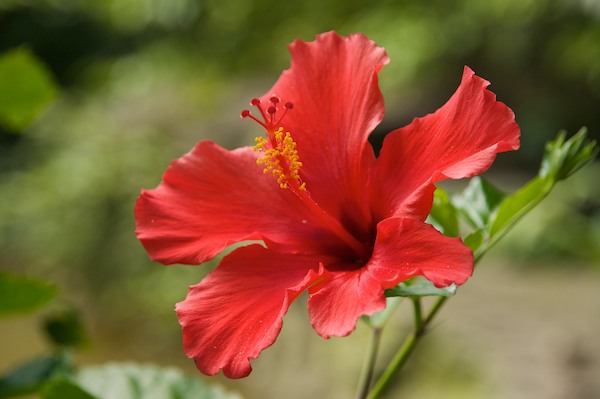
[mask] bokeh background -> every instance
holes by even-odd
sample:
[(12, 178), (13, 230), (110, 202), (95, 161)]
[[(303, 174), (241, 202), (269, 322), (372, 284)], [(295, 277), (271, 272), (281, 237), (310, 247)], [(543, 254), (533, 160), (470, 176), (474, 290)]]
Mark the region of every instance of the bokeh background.
[[(545, 143), (563, 128), (572, 133), (587, 125), (593, 137), (600, 138), (600, 0), (436, 0), (425, 2), (406, 0), (308, 0), (291, 2), (262, 0), (49, 0), (45, 1), (5, 0), (0, 1), (0, 56), (16, 49), (39, 59), (54, 81), (44, 112), (26, 127), (5, 122), (0, 125), (0, 267), (58, 283), (62, 295), (53, 308), (79, 310), (90, 336), (88, 345), (76, 353), (79, 364), (126, 360), (178, 366), (195, 376), (194, 366), (182, 353), (174, 305), (214, 264), (195, 267), (153, 265), (134, 236), (133, 206), (141, 188), (155, 187), (168, 163), (189, 150), (198, 140), (209, 139), (229, 148), (250, 144), (258, 132), (256, 126), (238, 118), (250, 99), (267, 91), (290, 60), (285, 46), (296, 38), (312, 41), (317, 33), (334, 29), (343, 35), (361, 31), (387, 49), (392, 61), (379, 76), (386, 103), (386, 118), (371, 138), (376, 147), (386, 133), (440, 107), (457, 87), (464, 64), (492, 82), (492, 90), (514, 110), (523, 132), (521, 151), (501, 156), (487, 177), (502, 188), (510, 191), (535, 175)], [(412, 398), (600, 398), (600, 202), (600, 164), (591, 165), (560, 187), (487, 257), (475, 275), (449, 303), (395, 390)], [(204, 381), (219, 383), (249, 399), (276, 397), (352, 398), (369, 334), (362, 324), (350, 337), (325, 341), (311, 331), (302, 297), (286, 317), (281, 338), (253, 362), (254, 371), (248, 379), (229, 381), (219, 376)], [(49, 349), (39, 326), (46, 313), (0, 319), (0, 372)], [(408, 330), (409, 310), (403, 308), (387, 329), (381, 358), (385, 360)], [(3, 98), (17, 98), (7, 87), (0, 87)], [(13, 79), (27, 79), (26, 75), (15, 72)]]

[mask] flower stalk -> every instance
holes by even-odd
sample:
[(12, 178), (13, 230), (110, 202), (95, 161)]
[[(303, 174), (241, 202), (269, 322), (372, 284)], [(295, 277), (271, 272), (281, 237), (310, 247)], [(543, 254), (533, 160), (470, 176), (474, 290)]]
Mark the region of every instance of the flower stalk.
[(367, 357), (362, 370), (361, 374), (357, 399), (365, 399), (369, 393), (371, 386), (378, 353), (381, 340), (382, 331), (382, 327), (377, 326), (373, 326), (371, 333), (371, 338), (367, 353)]
[(413, 300), (413, 304), (415, 327), (412, 333), (407, 336), (404, 341), (383, 373), (375, 383), (372, 389), (365, 398), (368, 399), (377, 399), (389, 386), (394, 379), (394, 377), (402, 368), (406, 363), (414, 351), (417, 345), (426, 332), (427, 328), (448, 298), (449, 297), (439, 297), (429, 311), (426, 317), (422, 318), (422, 311), (420, 299), (416, 297)]

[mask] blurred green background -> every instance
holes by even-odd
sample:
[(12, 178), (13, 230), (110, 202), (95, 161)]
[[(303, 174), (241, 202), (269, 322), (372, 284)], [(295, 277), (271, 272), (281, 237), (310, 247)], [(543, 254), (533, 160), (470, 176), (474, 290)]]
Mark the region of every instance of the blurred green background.
[[(501, 187), (511, 190), (535, 174), (545, 142), (563, 128), (573, 133), (585, 124), (596, 139), (600, 137), (600, 0), (437, 0), (426, 2), (403, 0), (309, 0), (293, 2), (260, 0), (49, 0), (45, 1), (1, 0), (0, 7), (0, 104), (14, 107), (11, 113), (0, 115), (0, 268), (57, 282), (63, 293), (55, 308), (79, 308), (90, 333), (90, 345), (78, 355), (82, 363), (128, 359), (180, 366), (194, 374), (193, 365), (182, 353), (174, 303), (183, 299), (188, 285), (197, 283), (211, 266), (167, 268), (151, 262), (134, 236), (133, 206), (140, 189), (155, 187), (168, 163), (189, 150), (198, 140), (211, 139), (228, 148), (251, 144), (257, 132), (254, 125), (238, 118), (250, 99), (267, 91), (290, 60), (285, 46), (295, 39), (313, 40), (317, 33), (334, 29), (343, 35), (361, 31), (386, 49), (392, 60), (379, 76), (386, 103), (386, 117), (371, 139), (377, 147), (386, 133), (440, 107), (457, 87), (465, 63), (491, 82), (494, 93), (514, 110), (523, 132), (521, 151), (500, 156), (489, 177)], [(596, 335), (600, 329), (600, 166), (596, 163), (562, 186), (509, 236), (452, 302), (409, 369), (398, 392), (421, 398), (599, 398), (600, 348)], [(206, 379), (225, 384), (248, 399), (271, 397), (309, 397), (346, 398), (352, 395), (366, 345), (367, 332), (363, 325), (349, 338), (324, 341), (312, 331), (303, 305), (292, 307), (279, 341), (253, 362), (255, 370), (247, 380)], [(37, 328), (43, 312), (29, 316), (0, 320), (0, 372), (22, 360), (43, 352), (48, 345)], [(407, 328), (408, 312), (401, 312), (387, 333), (384, 349), (397, 343)], [(28, 104), (27, 89), (40, 94), (35, 104)]]

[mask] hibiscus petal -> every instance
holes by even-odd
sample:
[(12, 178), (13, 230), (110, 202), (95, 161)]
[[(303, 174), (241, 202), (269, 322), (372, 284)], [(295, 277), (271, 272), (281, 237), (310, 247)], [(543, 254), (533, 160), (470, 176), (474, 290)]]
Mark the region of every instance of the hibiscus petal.
[(355, 328), (358, 318), (364, 315), (371, 315), (384, 309), (386, 305), (381, 282), (366, 267), (357, 270), (330, 272), (328, 277), (309, 289), (310, 296), (308, 301), (309, 313), (312, 325), (319, 335), (325, 338), (332, 336), (345, 336), (351, 333)]
[(401, 282), (418, 275), (423, 275), (438, 287), (464, 283), (473, 272), (473, 256), (471, 250), (464, 245), (459, 238), (446, 237), (429, 225), (417, 219), (403, 218), (389, 218), (379, 223), (374, 252), (368, 263), (359, 269), (353, 270), (329, 272), (327, 277), (309, 288), (310, 297), (308, 303), (311, 321), (316, 331), (325, 338), (332, 336), (345, 336), (353, 331), (360, 316), (373, 314), (386, 308), (384, 289), (392, 288)]
[(416, 219), (404, 218), (389, 218), (379, 223), (374, 252), (366, 267), (381, 283), (385, 289), (394, 287), (399, 283), (417, 275), (422, 275), (439, 287), (447, 286), (453, 283), (458, 285), (462, 284), (472, 275), (473, 267), (473, 258), (472, 251), (461, 242), (460, 238), (446, 237), (430, 225)]
[(288, 190), (281, 190), (272, 175), (263, 175), (261, 167), (256, 164), (257, 154), (250, 148), (242, 148), (232, 151), (228, 151), (211, 142), (205, 141), (199, 143), (191, 152), (173, 162), (166, 172), (161, 183), (156, 189), (143, 191), (135, 207), (137, 226), (136, 234), (152, 258), (165, 264), (181, 263), (188, 264), (199, 264), (213, 257), (230, 244), (244, 240), (265, 240), (273, 244), (288, 245), (298, 251), (311, 252), (315, 247), (325, 250), (339, 244), (318, 227), (308, 209)]
[(183, 327), (183, 343), (185, 352), (190, 358), (194, 358), (197, 367), (203, 374), (214, 375), (221, 369), (228, 378), (239, 378), (247, 376), (251, 371), (250, 359), (256, 358), (262, 350), (273, 344), (282, 327), (282, 318), (290, 305), (300, 294), (306, 288), (320, 277), (319, 264), (315, 258), (278, 253), (258, 245), (240, 248), (228, 255), (215, 270), (211, 272), (197, 285), (191, 286), (185, 301), (178, 303), (176, 309), (179, 320)]
[(379, 89), (377, 74), (389, 60), (384, 50), (361, 34), (342, 37), (333, 32), (318, 35), (314, 42), (307, 43), (297, 40), (289, 46), (292, 57), (291, 68), (283, 73), (272, 89), (262, 98), (265, 102), (274, 94), (294, 104), (294, 108), (287, 113), (282, 123), (296, 141), (302, 167), (300, 172), (313, 198), (332, 216), (349, 224), (356, 224), (365, 229), (370, 219), (367, 203), (364, 199), (364, 189), (367, 177), (365, 172), (374, 160), (373, 150), (366, 139), (383, 118), (384, 107), (383, 98)]
[(392, 215), (425, 218), (430, 211), (433, 189), (430, 185), (446, 178), (456, 179), (473, 176), (481, 173), (490, 167), (497, 153), (519, 149), (520, 129), (515, 122), (513, 112), (503, 103), (496, 101), (495, 94), (485, 89), (490, 83), (475, 75), (471, 69), (465, 67), (460, 86), (448, 102), (434, 113), (421, 118), (417, 118), (409, 125), (390, 133), (384, 141), (380, 156), (377, 160), (374, 172), (372, 195), (372, 207), (382, 219)]

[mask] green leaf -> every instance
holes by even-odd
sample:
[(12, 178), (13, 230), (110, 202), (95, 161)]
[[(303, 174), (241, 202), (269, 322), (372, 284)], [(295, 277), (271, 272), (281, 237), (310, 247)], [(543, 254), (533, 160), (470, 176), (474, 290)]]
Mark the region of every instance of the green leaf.
[(0, 122), (12, 129), (20, 131), (27, 127), (49, 103), (55, 99), (58, 89), (48, 69), (26, 48), (19, 48), (0, 55)]
[(4, 376), (0, 378), (0, 398), (4, 398), (37, 392), (46, 381), (56, 375), (64, 372), (68, 365), (63, 356), (46, 356), (28, 362), (14, 369)]
[(473, 227), (477, 229), (483, 229), (488, 223), (491, 214), (505, 198), (505, 194), (503, 193), (489, 182), (480, 177), (474, 177), (465, 189), (462, 194), (453, 198), (453, 203), (465, 218), (468, 223)]
[(0, 272), (0, 316), (8, 314), (32, 311), (42, 306), (55, 297), (58, 291), (56, 286), (50, 283), (28, 277), (15, 275), (7, 272)]
[(412, 279), (407, 282), (403, 282), (393, 288), (385, 290), (385, 295), (388, 297), (392, 297), (396, 296), (407, 297), (434, 296), (441, 296), (450, 297), (455, 295), (457, 286), (453, 284), (447, 287), (439, 288), (434, 285), (428, 280), (422, 278), (414, 282)]
[(565, 179), (590, 162), (597, 156), (599, 149), (595, 141), (586, 141), (587, 132), (587, 128), (583, 128), (570, 139), (565, 141), (566, 135), (564, 131), (559, 133), (558, 137), (553, 141), (547, 143), (543, 160), (541, 166), (539, 175), (543, 178), (551, 178), (556, 182)]
[(63, 378), (50, 380), (46, 383), (41, 391), (41, 399), (97, 399), (97, 397), (93, 396), (71, 381)]
[(496, 212), (491, 219), (491, 224), (489, 230), (491, 236), (496, 236), (500, 231), (509, 227), (522, 216), (532, 209), (549, 193), (553, 186), (554, 181), (550, 179), (545, 179), (538, 176), (531, 181), (519, 190), (505, 199), (498, 208)]
[(456, 208), (453, 205), (447, 192), (440, 188), (437, 188), (434, 193), (433, 205), (428, 220), (434, 227), (447, 236), (456, 237), (460, 235), (459, 230), (458, 217)]
[(545, 152), (538, 176), (514, 193), (504, 197), (490, 185), (483, 181), (471, 183), (462, 197), (456, 197), (455, 204), (472, 226), (476, 228), (475, 232), (465, 238), (465, 243), (475, 251), (476, 261), (502, 237), (506, 234), (517, 221), (536, 206), (550, 193), (557, 182), (568, 177), (594, 159), (598, 153), (598, 147), (595, 141), (587, 141), (587, 129), (582, 129), (567, 141), (564, 132), (559, 133), (556, 139), (546, 144)]
[(531, 181), (525, 186), (509, 197), (501, 204), (491, 222), (490, 236), (494, 236), (509, 228), (521, 217), (532, 209), (543, 199), (548, 195), (558, 181), (565, 179), (594, 159), (598, 153), (598, 147), (596, 141), (587, 141), (587, 130), (583, 128), (576, 134), (567, 140), (564, 132), (559, 133), (556, 139), (546, 144), (545, 152), (538, 176)]
[(483, 230), (479, 229), (475, 231), (466, 236), (463, 240), (464, 244), (468, 247), (474, 252), (478, 250), (481, 246), (483, 243)]
[(73, 309), (69, 309), (55, 313), (46, 320), (44, 326), (46, 332), (51, 341), (60, 346), (71, 347), (79, 347), (88, 342), (88, 337), (82, 321), (79, 312)]
[(160, 368), (154, 365), (120, 364), (114, 364), (83, 368), (77, 373), (76, 380), (83, 389), (101, 399), (242, 399), (239, 395), (225, 392), (222, 388), (213, 385), (207, 386), (200, 380), (188, 377), (178, 370), (171, 368)]

